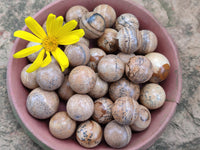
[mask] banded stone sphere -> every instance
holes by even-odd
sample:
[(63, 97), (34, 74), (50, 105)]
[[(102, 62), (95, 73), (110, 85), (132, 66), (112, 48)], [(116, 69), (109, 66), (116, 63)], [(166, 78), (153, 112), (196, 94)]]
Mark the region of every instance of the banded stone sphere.
[(64, 52), (67, 56), (69, 61), (69, 64), (74, 67), (74, 66), (85, 65), (89, 62), (90, 57), (90, 53), (89, 49), (85, 44), (81, 43), (77, 43), (77, 44), (70, 45), (65, 48)]
[(152, 31), (148, 30), (142, 30), (140, 31), (141, 37), (141, 45), (137, 52), (137, 53), (142, 54), (147, 54), (151, 52), (155, 51), (156, 47), (157, 49), (158, 41), (156, 36)]
[(126, 65), (126, 76), (134, 83), (144, 83), (148, 81), (151, 77), (153, 73), (153, 68), (152, 64), (149, 59), (144, 56), (137, 55), (137, 56), (132, 57)]
[(164, 103), (166, 99), (166, 95), (164, 89), (159, 85), (154, 83), (150, 83), (148, 84), (147, 84), (142, 88), (140, 98), (140, 103), (146, 107), (151, 110), (154, 110), (160, 108)]
[(73, 88), (71, 89), (77, 93), (84, 94), (85, 94), (91, 91), (95, 85), (96, 84), (97, 76), (95, 73), (90, 67), (86, 66), (79, 66), (75, 67), (70, 73), (69, 76), (69, 81), (70, 87)]
[(170, 65), (169, 60), (162, 54), (157, 52), (154, 52), (150, 53), (144, 56), (146, 57), (151, 61), (153, 68), (153, 74), (150, 80), (150, 82), (157, 83), (158, 83), (164, 80), (168, 77), (170, 70)]
[(103, 133), (101, 126), (96, 122), (91, 120), (87, 120), (89, 121), (86, 121), (80, 124), (77, 129), (76, 134), (76, 138), (79, 144), (84, 147), (87, 148), (92, 148), (96, 147), (100, 143), (102, 139)]
[(104, 130), (104, 138), (106, 142), (110, 147), (115, 148), (122, 148), (128, 145), (131, 139), (132, 135), (131, 128), (130, 129), (129, 125), (122, 125), (118, 123), (114, 120), (110, 122), (106, 125), (106, 126)]
[(118, 32), (115, 30), (111, 28), (106, 28), (102, 36), (98, 39), (97, 43), (99, 47), (105, 51), (107, 53), (112, 53), (118, 50), (118, 46), (117, 35)]
[(115, 55), (111, 54), (105, 56), (99, 61), (98, 65), (97, 69), (98, 67), (98, 74), (104, 81), (109, 82), (113, 82), (118, 80), (123, 76), (124, 72), (124, 66), (123, 62)]
[(119, 31), (117, 37), (118, 41), (118, 45), (121, 52), (129, 54), (132, 54), (138, 50), (141, 44), (141, 35), (138, 29), (135, 28), (130, 26), (131, 27), (124, 27), (120, 30)]
[(46, 91), (40, 88), (35, 88), (37, 89), (32, 90), (29, 94), (27, 98), (26, 105), (28, 112), (34, 117), (38, 119), (46, 119), (52, 116), (58, 109), (59, 103), (59, 99), (56, 93), (57, 92), (51, 91)]
[(86, 45), (88, 48), (90, 44), (88, 39), (87, 39), (83, 37), (81, 37), (79, 41), (79, 42), (76, 43), (82, 43)]
[(67, 113), (68, 112), (61, 111), (63, 112), (58, 112), (52, 116), (52, 117), (49, 122), (49, 130), (51, 134), (55, 137), (59, 139), (66, 139), (72, 136), (76, 129), (76, 122), (69, 117)]
[(105, 28), (105, 21), (103, 17), (98, 13), (94, 12), (89, 12), (82, 16), (82, 18), (80, 20), (80, 25), (79, 25), (81, 29), (84, 29), (85, 33), (85, 37), (89, 39), (96, 39), (100, 37), (104, 32)]
[(78, 121), (84, 121), (90, 118), (92, 115), (94, 111), (94, 103), (90, 96), (83, 94), (76, 94), (71, 97), (70, 98), (67, 103), (66, 105), (66, 109), (68, 114), (73, 120)]
[(96, 7), (95, 8), (93, 11), (102, 15), (105, 21), (105, 24), (106, 28), (112, 27), (116, 20), (116, 13), (114, 9), (110, 6), (106, 4), (102, 4), (100, 5), (99, 5)]
[(124, 27), (129, 27), (131, 26), (137, 29), (139, 29), (139, 22), (137, 18), (132, 14), (128, 13), (123, 13), (125, 14), (121, 14), (117, 19), (115, 24), (115, 28), (119, 31)]

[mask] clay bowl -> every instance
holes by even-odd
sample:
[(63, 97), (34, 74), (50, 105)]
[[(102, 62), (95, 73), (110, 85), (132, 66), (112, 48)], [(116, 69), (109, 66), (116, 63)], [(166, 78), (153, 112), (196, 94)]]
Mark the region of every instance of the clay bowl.
[[(42, 24), (45, 20), (49, 13), (53, 13), (57, 15), (64, 15), (68, 9), (72, 6), (77, 5), (83, 5), (91, 11), (96, 6), (103, 3), (106, 3), (112, 6), (116, 11), (118, 16), (123, 13), (131, 13), (135, 15), (139, 20), (140, 24), (140, 29), (148, 29), (152, 31), (157, 35), (158, 39), (158, 46), (157, 51), (165, 55), (169, 60), (171, 64), (171, 68), (170, 73), (168, 77), (165, 81), (161, 83), (165, 90), (167, 95), (167, 100), (162, 108), (152, 112), (152, 123), (148, 129), (140, 133), (134, 133), (130, 143), (125, 149), (145, 149), (152, 145), (161, 134), (169, 122), (173, 115), (175, 111), (176, 107), (179, 102), (181, 93), (182, 82), (181, 71), (180, 67), (176, 48), (172, 40), (166, 31), (154, 18), (147, 10), (140, 6), (130, 0), (122, 0), (118, 1), (114, 0), (100, 0), (96, 1), (92, 0), (58, 0), (47, 6), (37, 13), (34, 17), (38, 22)], [(53, 137), (50, 133), (48, 129), (48, 120), (42, 121), (36, 119), (29, 115), (26, 109), (26, 99), (29, 92), (22, 84), (20, 80), (20, 73), (22, 69), (28, 62), (26, 58), (22, 59), (13, 59), (12, 55), (16, 52), (22, 49), (26, 46), (28, 42), (24, 40), (17, 38), (14, 45), (9, 59), (7, 75), (7, 83), (8, 93), (11, 105), (14, 113), (16, 117), (21, 125), (32, 139), (43, 148), (48, 149), (57, 149), (61, 150), (70, 148), (71, 149), (79, 149), (83, 148), (72, 138), (65, 140), (59, 140)], [(95, 149), (109, 149), (108, 145), (103, 142)], [(22, 30), (28, 30), (25, 26)]]

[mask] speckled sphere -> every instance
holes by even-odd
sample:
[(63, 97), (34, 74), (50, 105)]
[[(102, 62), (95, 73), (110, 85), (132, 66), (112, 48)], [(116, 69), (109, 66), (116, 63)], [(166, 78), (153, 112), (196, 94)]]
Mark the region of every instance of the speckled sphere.
[(125, 14), (121, 14), (117, 19), (115, 24), (115, 28), (119, 31), (120, 30), (124, 27), (128, 27), (132, 26), (137, 29), (139, 29), (139, 22), (137, 18), (132, 14), (128, 13), (123, 13)]
[(166, 99), (166, 95), (164, 90), (160, 85), (153, 83), (149, 83), (151, 84), (147, 84), (142, 88), (141, 92), (140, 99), (141, 104), (148, 108), (148, 109), (152, 110), (160, 108), (164, 103)]
[(88, 94), (93, 98), (98, 98), (102, 97), (107, 94), (108, 90), (108, 83), (104, 81), (97, 75), (97, 79), (95, 85), (92, 89)]
[(138, 29), (136, 29), (133, 27), (124, 27), (120, 30), (119, 31), (117, 37), (118, 41), (118, 45), (121, 52), (129, 54), (132, 54), (138, 50), (141, 45), (141, 35)]
[(132, 135), (131, 128), (127, 125), (123, 125), (119, 124), (114, 120), (110, 122), (106, 125), (106, 126), (104, 130), (104, 136), (106, 143), (110, 146), (114, 148), (122, 148), (128, 145), (131, 139)]
[(40, 88), (35, 88), (37, 89), (32, 90), (29, 94), (27, 98), (26, 105), (28, 112), (34, 117), (38, 119), (46, 119), (52, 116), (58, 109), (59, 103), (59, 99), (57, 95), (54, 91), (46, 91)]
[(145, 54), (155, 51), (156, 47), (157, 49), (158, 41), (156, 36), (152, 31), (148, 30), (142, 30), (140, 31), (141, 37), (141, 45), (137, 52), (137, 53), (141, 54)]
[(82, 16), (86, 14), (88, 12), (87, 8), (84, 7), (80, 5), (77, 5), (72, 7), (66, 12), (65, 19), (67, 22), (71, 20), (75, 20), (79, 23)]
[(71, 88), (69, 83), (68, 76), (65, 76), (64, 82), (63, 82), (61, 86), (58, 90), (58, 94), (61, 99), (65, 101), (67, 101), (71, 96), (75, 94), (73, 90)]
[(98, 123), (105, 124), (111, 121), (112, 119), (112, 111), (111, 113), (112, 109), (113, 103), (110, 99), (103, 97), (102, 98), (98, 98), (100, 99), (95, 100), (94, 105), (94, 111), (93, 116), (92, 116), (94, 120), (98, 122)]
[(58, 89), (61, 85), (64, 79), (64, 76), (60, 69), (58, 65), (53, 63), (51, 63), (45, 67), (41, 68), (40, 68), (37, 70), (36, 79), (37, 82), (40, 87), (45, 90), (52, 91)]
[(166, 79), (168, 76), (170, 69), (170, 64), (168, 59), (162, 54), (155, 52), (151, 52), (153, 53), (150, 53), (144, 56), (146, 57), (151, 61), (153, 68), (153, 74), (150, 80), (150, 82), (152, 82), (157, 83), (162, 81)]
[(112, 27), (116, 20), (116, 13), (114, 9), (110, 6), (106, 4), (102, 4), (100, 5), (99, 5), (96, 7), (95, 8), (93, 11), (102, 15), (105, 21), (105, 25), (107, 28)]
[(113, 82), (118, 80), (123, 76), (124, 72), (124, 66), (123, 62), (115, 55), (112, 54), (104, 56), (100, 61), (99, 61), (97, 69), (98, 69), (98, 74), (104, 81), (109, 82)]
[(137, 117), (138, 113), (138, 109), (137, 106), (138, 108), (137, 102), (129, 97), (121, 97), (117, 99), (114, 103), (112, 109), (112, 115), (115, 120), (120, 124), (127, 125), (133, 124), (133, 123)]
[(82, 43), (86, 45), (88, 48), (90, 44), (88, 39), (87, 39), (83, 37), (81, 37), (79, 41), (79, 42), (76, 43)]
[(137, 56), (132, 57), (126, 65), (126, 69), (125, 67), (127, 77), (134, 83), (144, 83), (150, 79), (153, 73), (153, 68), (152, 64), (148, 58), (144, 56), (137, 55)]
[(76, 44), (70, 45), (65, 48), (64, 52), (67, 56), (69, 61), (69, 64), (74, 67), (74, 66), (85, 65), (89, 62), (90, 57), (90, 53), (89, 49), (86, 45), (82, 43), (80, 43)]
[(103, 133), (101, 126), (96, 122), (91, 120), (87, 120), (89, 121), (84, 122), (79, 125), (77, 130), (76, 133), (76, 138), (79, 144), (84, 147), (87, 148), (93, 148), (95, 147), (101, 142)]
[(103, 58), (106, 54), (102, 49), (98, 48), (91, 48), (90, 51), (90, 59), (88, 65), (90, 67), (96, 72), (97, 72), (97, 68), (98, 62), (99, 62), (101, 58)]
[(72, 136), (76, 129), (76, 122), (70, 118), (66, 112), (62, 111), (63, 112), (58, 112), (50, 119), (49, 126), (50, 133), (55, 137), (59, 139), (66, 139)]
[(135, 54), (128, 54), (120, 52), (120, 53), (117, 54), (117, 56), (121, 59), (125, 66), (127, 63), (128, 63), (131, 57), (135, 56)]
[(30, 89), (34, 89), (38, 87), (39, 86), (36, 81), (36, 71), (29, 73), (25, 71), (30, 67), (31, 64), (29, 64), (25, 66), (21, 72), (21, 78), (22, 84), (26, 87)]
[(138, 112), (138, 116), (137, 118), (131, 126), (130, 124), (131, 129), (134, 131), (142, 131), (146, 129), (150, 125), (151, 121), (151, 116), (150, 112), (145, 106), (141, 105), (139, 105)]
[(106, 28), (102, 36), (98, 39), (97, 43), (99, 47), (103, 49), (106, 53), (112, 53), (118, 50), (118, 43), (117, 36), (118, 32), (115, 30), (111, 28)]
[(74, 91), (78, 93), (83, 94), (87, 93), (91, 91), (95, 85), (96, 84), (97, 76), (95, 73), (90, 67), (86, 66), (79, 66), (77, 67), (76, 67), (70, 72), (69, 77), (69, 82), (72, 89)]
[[(38, 51), (32, 54), (27, 56), (27, 57), (30, 62), (34, 62), (34, 61), (37, 57), (39, 53), (41, 50)], [(35, 45), (39, 45), (42, 43), (29, 42), (26, 47), (29, 48), (27, 47), (37, 46)]]
[(89, 39), (96, 39), (100, 37), (104, 32), (105, 28), (105, 21), (103, 17), (98, 13), (94, 12), (89, 12), (82, 16), (82, 18), (80, 20), (80, 25), (79, 25), (81, 29), (84, 29), (85, 33), (85, 37)]
[(94, 111), (94, 103), (90, 96), (81, 94), (76, 94), (69, 98), (69, 99), (67, 103), (66, 108), (68, 114), (73, 120), (78, 121), (84, 121), (90, 118), (92, 115)]
[(110, 98), (114, 101), (119, 98), (122, 97), (126, 97), (126, 96), (131, 98), (137, 101), (140, 95), (140, 86), (137, 84), (135, 84), (129, 81), (124, 78), (121, 79), (111, 84), (109, 88), (109, 94)]

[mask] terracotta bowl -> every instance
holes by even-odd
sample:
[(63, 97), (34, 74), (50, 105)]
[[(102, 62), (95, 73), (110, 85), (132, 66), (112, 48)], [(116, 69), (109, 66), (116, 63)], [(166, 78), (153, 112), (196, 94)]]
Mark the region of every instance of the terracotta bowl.
[[(134, 133), (130, 143), (125, 149), (145, 149), (152, 145), (161, 134), (169, 122), (173, 115), (179, 102), (181, 93), (182, 82), (181, 71), (178, 58), (176, 46), (174, 44), (172, 40), (166, 31), (154, 18), (147, 10), (140, 6), (130, 0), (122, 0), (118, 1), (114, 0), (58, 0), (47, 6), (37, 13), (34, 17), (38, 22), (42, 24), (46, 19), (49, 13), (53, 13), (58, 16), (60, 15), (64, 16), (67, 10), (71, 7), (75, 5), (81, 5), (85, 6), (88, 10), (92, 11), (98, 4), (106, 3), (112, 6), (116, 11), (118, 16), (123, 13), (131, 13), (135, 15), (139, 20), (140, 24), (140, 29), (148, 29), (152, 31), (157, 35), (158, 39), (158, 46), (156, 50), (157, 51), (165, 55), (169, 60), (171, 64), (171, 68), (170, 73), (167, 79), (163, 82), (161, 84), (165, 90), (167, 95), (167, 99), (163, 107), (159, 109), (152, 112), (152, 121), (150, 127), (146, 130), (140, 133)], [(22, 59), (13, 59), (12, 55), (16, 52), (26, 47), (28, 42), (24, 40), (17, 38), (14, 45), (9, 59), (7, 75), (7, 83), (8, 93), (11, 105), (15, 115), (21, 125), (32, 139), (43, 148), (48, 149), (57, 149), (61, 150), (70, 148), (71, 149), (80, 149), (84, 148), (80, 146), (73, 137), (69, 139), (65, 140), (59, 140), (53, 137), (50, 133), (48, 129), (48, 120), (42, 121), (36, 119), (29, 115), (26, 108), (26, 99), (29, 92), (22, 84), (20, 80), (20, 73), (22, 69), (28, 62), (26, 58)], [(111, 148), (104, 142), (94, 149), (106, 149)], [(22, 29), (27, 31), (27, 26)]]

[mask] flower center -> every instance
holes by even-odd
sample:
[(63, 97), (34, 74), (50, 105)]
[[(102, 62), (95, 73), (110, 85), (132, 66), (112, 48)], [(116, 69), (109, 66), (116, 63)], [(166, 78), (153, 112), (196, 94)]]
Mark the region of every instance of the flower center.
[(46, 51), (50, 51), (48, 52), (56, 50), (57, 46), (58, 48), (58, 43), (56, 38), (54, 37), (48, 37), (48, 36), (43, 40), (42, 45)]

